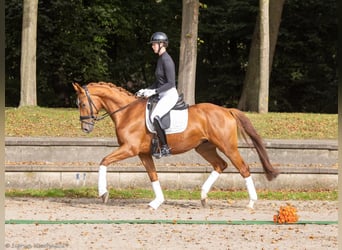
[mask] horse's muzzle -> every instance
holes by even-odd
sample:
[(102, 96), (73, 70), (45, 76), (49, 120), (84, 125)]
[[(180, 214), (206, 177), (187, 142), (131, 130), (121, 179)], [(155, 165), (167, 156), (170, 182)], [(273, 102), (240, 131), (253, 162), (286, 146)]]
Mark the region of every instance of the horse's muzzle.
[(88, 133), (92, 132), (93, 128), (94, 127), (85, 127), (87, 128), (83, 127), (82, 130), (83, 132)]
[(92, 132), (94, 128), (94, 122), (90, 122), (82, 121), (81, 124), (81, 128), (83, 132), (88, 133)]

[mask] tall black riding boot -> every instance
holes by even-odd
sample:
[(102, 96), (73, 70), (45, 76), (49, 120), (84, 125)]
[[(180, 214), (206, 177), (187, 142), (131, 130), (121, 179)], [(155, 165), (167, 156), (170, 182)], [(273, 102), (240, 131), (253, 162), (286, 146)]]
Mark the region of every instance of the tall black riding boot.
[(160, 123), (159, 123), (158, 119), (154, 118), (153, 124), (157, 133), (157, 135), (160, 141), (161, 147), (161, 156), (167, 156), (171, 155), (171, 151), (167, 143), (167, 139), (165, 133), (165, 132), (161, 127)]

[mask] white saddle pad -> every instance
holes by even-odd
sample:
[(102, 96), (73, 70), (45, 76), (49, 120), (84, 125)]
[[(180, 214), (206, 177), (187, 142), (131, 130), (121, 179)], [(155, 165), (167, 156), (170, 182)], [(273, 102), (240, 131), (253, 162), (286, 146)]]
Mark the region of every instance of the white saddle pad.
[[(171, 110), (170, 115), (170, 127), (164, 131), (167, 134), (180, 133), (184, 131), (186, 129), (188, 121), (188, 109), (183, 109), (185, 110)], [(148, 129), (151, 133), (156, 133), (156, 132), (152, 123), (149, 118), (150, 115), (147, 108), (146, 107), (145, 117), (146, 121), (146, 125)]]

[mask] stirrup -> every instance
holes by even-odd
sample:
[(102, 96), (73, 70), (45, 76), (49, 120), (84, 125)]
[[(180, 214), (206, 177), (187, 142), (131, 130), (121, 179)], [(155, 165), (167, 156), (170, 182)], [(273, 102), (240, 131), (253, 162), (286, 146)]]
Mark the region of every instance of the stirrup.
[(157, 150), (153, 152), (152, 153), (153, 157), (157, 158), (155, 159), (160, 159), (162, 157), (170, 156), (171, 154), (171, 149), (167, 146), (169, 145), (163, 145), (162, 147)]
[(153, 154), (153, 158), (154, 156), (156, 159), (160, 159), (162, 156), (162, 155), (160, 150), (156, 152), (153, 152), (152, 156)]
[(161, 148), (160, 152), (161, 156), (167, 156), (171, 155), (171, 149), (167, 146), (169, 145), (163, 145)]

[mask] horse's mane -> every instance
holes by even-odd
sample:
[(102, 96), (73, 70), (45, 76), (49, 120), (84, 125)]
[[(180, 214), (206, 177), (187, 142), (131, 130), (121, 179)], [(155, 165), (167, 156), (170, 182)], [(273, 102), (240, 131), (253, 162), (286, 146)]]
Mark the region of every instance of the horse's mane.
[(107, 86), (110, 88), (114, 88), (120, 91), (121, 92), (123, 92), (129, 96), (134, 96), (134, 94), (123, 88), (115, 85), (115, 84), (108, 82), (92, 82), (86, 85), (90, 86), (94, 86), (98, 85)]

